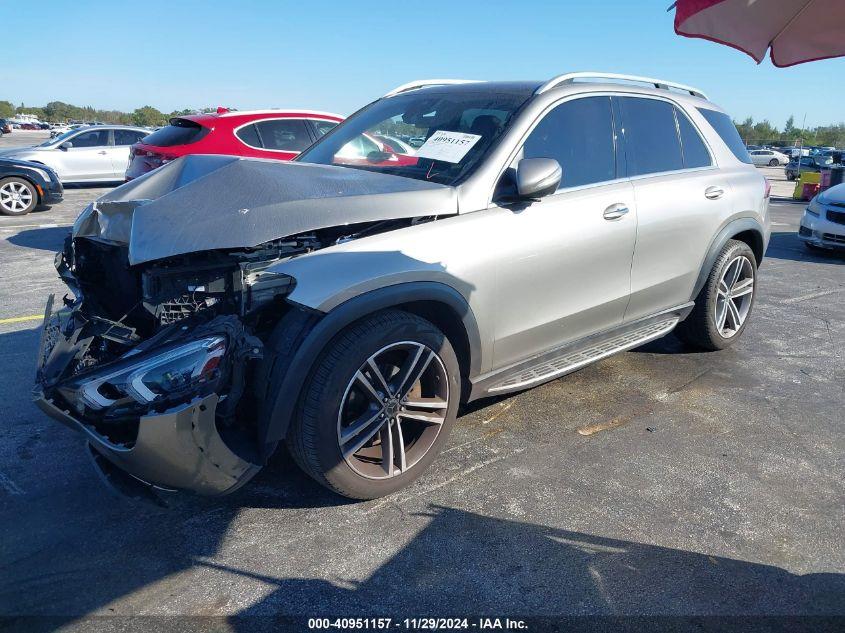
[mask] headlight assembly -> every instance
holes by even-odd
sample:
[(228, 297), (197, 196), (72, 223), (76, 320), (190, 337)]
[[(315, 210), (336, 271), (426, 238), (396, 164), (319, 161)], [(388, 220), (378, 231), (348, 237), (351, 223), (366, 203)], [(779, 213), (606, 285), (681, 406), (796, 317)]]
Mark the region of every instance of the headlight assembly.
[(108, 372), (85, 375), (58, 388), (65, 397), (81, 411), (82, 406), (95, 410), (102, 410), (118, 404), (130, 404), (134, 402), (145, 405), (177, 396), (193, 394), (205, 388), (213, 391), (222, 376), (221, 364), (226, 354), (227, 341), (225, 336), (212, 336), (149, 352), (135, 353), (131, 351), (113, 364)]

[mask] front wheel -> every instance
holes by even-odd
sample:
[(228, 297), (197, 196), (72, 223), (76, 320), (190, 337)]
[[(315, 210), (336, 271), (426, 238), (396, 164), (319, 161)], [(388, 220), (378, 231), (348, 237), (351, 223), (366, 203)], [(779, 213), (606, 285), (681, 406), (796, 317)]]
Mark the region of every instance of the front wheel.
[(318, 360), (305, 385), (297, 417), (292, 423), (287, 440), (291, 454), (302, 469), (318, 482), (344, 496), (357, 499), (371, 499), (392, 493), (410, 484), (429, 466), (446, 441), (455, 419), (460, 396), (460, 371), (455, 353), (447, 337), (430, 322), (415, 315), (398, 310), (388, 310), (368, 317), (348, 327), (331, 342)]
[(38, 196), (34, 186), (29, 182), (21, 178), (14, 177), (11, 177), (0, 180), (0, 213), (7, 215), (18, 216), (27, 214), (34, 209), (38, 202)]
[(756, 292), (757, 267), (755, 255), (746, 243), (730, 239), (716, 259), (707, 281), (695, 301), (695, 307), (688, 317), (677, 327), (676, 332), (683, 341), (705, 350), (720, 350), (728, 347), (736, 341), (744, 330), (751, 312)]

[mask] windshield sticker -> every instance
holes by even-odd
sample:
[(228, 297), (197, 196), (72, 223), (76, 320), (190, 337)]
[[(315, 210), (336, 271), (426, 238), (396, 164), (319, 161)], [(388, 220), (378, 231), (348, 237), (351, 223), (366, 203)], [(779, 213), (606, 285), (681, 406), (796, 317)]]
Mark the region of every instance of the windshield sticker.
[(482, 137), (474, 134), (438, 130), (416, 151), (417, 158), (425, 158), (452, 163), (459, 163), (469, 151)]

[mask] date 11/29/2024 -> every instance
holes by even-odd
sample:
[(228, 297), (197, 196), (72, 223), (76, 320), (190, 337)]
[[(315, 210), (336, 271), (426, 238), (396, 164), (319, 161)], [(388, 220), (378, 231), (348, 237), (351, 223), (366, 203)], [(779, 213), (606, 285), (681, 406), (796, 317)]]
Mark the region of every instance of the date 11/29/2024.
[(378, 629), (385, 630), (397, 628), (401, 630), (429, 630), (433, 631), (442, 630), (528, 630), (527, 624), (524, 620), (505, 618), (480, 618), (476, 619), (462, 618), (445, 618), (422, 617), (418, 618), (393, 619), (389, 618), (308, 618), (308, 630), (357, 630)]

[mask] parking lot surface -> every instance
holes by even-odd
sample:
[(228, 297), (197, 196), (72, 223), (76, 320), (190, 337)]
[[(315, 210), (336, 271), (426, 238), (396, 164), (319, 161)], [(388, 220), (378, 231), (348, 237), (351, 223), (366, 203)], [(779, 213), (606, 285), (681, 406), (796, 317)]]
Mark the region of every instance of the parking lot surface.
[(41, 415), (30, 402), (40, 315), (48, 292), (63, 292), (51, 262), (78, 211), (107, 188), (67, 189), (65, 203), (22, 218), (0, 218), (0, 458), (0, 615), (51, 615), (51, 626), (87, 627), (89, 616), (142, 615), (238, 616), (224, 626), (249, 631), (258, 616), (317, 614), (349, 616), (654, 614), (675, 615), (845, 614), (845, 436), (845, 257), (806, 252), (795, 235), (803, 205), (772, 202), (773, 236), (760, 275), (757, 303), (744, 337), (730, 350), (707, 354), (686, 349), (672, 335), (530, 391), (473, 405), (462, 413), (444, 453), (417, 483), (389, 498), (356, 504), (332, 495), (300, 473), (283, 452), (257, 478), (233, 496), (212, 500), (176, 494), (164, 509), (112, 497), (89, 466), (80, 436)]

